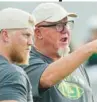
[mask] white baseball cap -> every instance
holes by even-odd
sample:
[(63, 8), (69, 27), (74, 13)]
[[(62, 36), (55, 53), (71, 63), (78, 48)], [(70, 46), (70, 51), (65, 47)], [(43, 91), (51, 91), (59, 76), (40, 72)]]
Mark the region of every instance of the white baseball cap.
[(27, 12), (20, 9), (12, 8), (6, 8), (0, 11), (0, 29), (5, 29), (20, 28), (25, 28), (34, 27), (35, 19), (31, 14)]
[(35, 16), (36, 20), (35, 25), (43, 21), (52, 22), (56, 22), (68, 16), (72, 17), (76, 17), (78, 16), (74, 13), (68, 13), (63, 7), (56, 3), (43, 3), (39, 4), (33, 11), (32, 14)]

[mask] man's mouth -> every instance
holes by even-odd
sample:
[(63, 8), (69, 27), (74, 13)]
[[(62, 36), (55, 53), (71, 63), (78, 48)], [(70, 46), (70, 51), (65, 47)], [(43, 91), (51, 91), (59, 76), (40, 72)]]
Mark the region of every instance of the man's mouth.
[(63, 43), (67, 43), (68, 41), (68, 37), (63, 37), (59, 40)]
[(66, 37), (62, 38), (59, 40), (62, 42), (67, 42), (68, 38)]

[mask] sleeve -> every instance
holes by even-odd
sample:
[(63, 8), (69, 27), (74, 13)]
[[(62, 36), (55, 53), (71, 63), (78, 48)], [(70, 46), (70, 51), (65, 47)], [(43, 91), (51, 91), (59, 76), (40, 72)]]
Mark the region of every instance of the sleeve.
[[(30, 59), (30, 65), (24, 68), (28, 75), (30, 79), (30, 81), (33, 87), (32, 86), (32, 90), (33, 96), (38, 97), (40, 97), (43, 90), (42, 88), (42, 90), (38, 88), (40, 87), (39, 86), (40, 78), (45, 69), (47, 68), (49, 64), (45, 62), (40, 58), (34, 58)], [(44, 90), (45, 90), (46, 89), (44, 89)]]
[(15, 73), (6, 74), (8, 75), (2, 80), (2, 84), (0, 84), (0, 100), (3, 100), (1, 101), (6, 100), (17, 100), (19, 102), (27, 102), (27, 87), (26, 89), (27, 85), (26, 87), (27, 81), (24, 75), (21, 74), (17, 72), (13, 72)]

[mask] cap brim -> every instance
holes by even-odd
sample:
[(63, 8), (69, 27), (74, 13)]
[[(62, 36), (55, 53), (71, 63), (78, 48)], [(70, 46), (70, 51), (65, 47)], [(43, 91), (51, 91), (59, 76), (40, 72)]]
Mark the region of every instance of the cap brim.
[(68, 15), (66, 16), (73, 17), (77, 17), (77, 14), (73, 13), (68, 13)]
[[(61, 17), (57, 16), (52, 16), (54, 17), (51, 16), (43, 20), (44, 21), (51, 22), (55, 22), (59, 21), (64, 18), (67, 17), (76, 17), (78, 16), (74, 13), (67, 13), (67, 15), (64, 15), (64, 13)], [(40, 22), (36, 23), (37, 24)], [(55, 18), (56, 18), (56, 19), (55, 20)]]

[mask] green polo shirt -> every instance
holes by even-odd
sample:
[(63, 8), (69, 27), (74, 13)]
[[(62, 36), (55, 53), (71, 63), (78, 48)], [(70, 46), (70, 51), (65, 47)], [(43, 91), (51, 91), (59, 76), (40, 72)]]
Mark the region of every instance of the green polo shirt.
[(76, 70), (67, 77), (66, 77), (62, 80), (60, 81), (55, 85), (46, 89), (44, 88), (40, 88), (39, 85), (40, 79), (42, 74), (48, 66), (49, 64), (53, 62), (50, 58), (42, 54), (37, 51), (36, 51), (34, 47), (33, 46), (30, 54), (30, 65), (28, 66), (24, 66), (24, 68), (28, 75), (30, 79), (31, 83), (33, 87), (32, 91), (33, 93), (34, 102), (93, 102), (92, 96), (91, 89), (88, 82), (89, 82), (88, 77), (83, 67), (82, 69), (81, 67)]
[(15, 100), (19, 102), (33, 102), (32, 97), (32, 89), (28, 78), (23, 69), (20, 67), (10, 63), (2, 56), (0, 56), (0, 101), (7, 100)]

